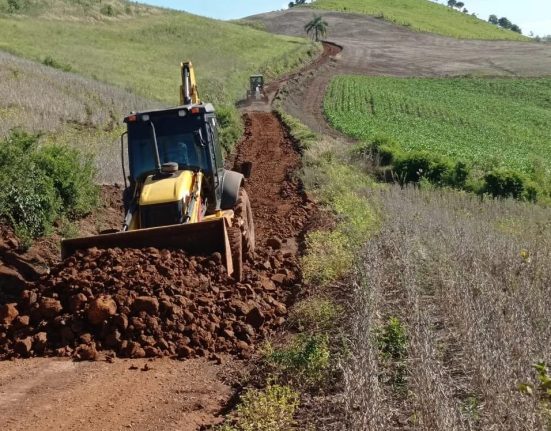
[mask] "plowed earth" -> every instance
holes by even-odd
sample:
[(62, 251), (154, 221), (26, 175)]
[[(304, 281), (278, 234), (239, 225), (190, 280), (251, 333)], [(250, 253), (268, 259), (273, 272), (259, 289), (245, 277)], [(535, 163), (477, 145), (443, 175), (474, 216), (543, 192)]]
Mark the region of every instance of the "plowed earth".
[[(299, 247), (313, 204), (307, 201), (294, 174), (300, 166), (300, 155), (273, 113), (250, 113), (245, 116), (246, 134), (237, 151), (236, 162), (253, 161), (253, 171), (246, 184), (251, 200), (257, 235), (257, 252), (254, 261), (246, 264), (244, 282), (236, 283), (226, 275), (219, 255), (191, 257), (178, 250), (90, 250), (82, 252), (53, 267), (48, 274), (26, 276), (16, 267), (3, 260), (2, 270), (14, 277), (0, 277), (0, 356), (17, 362), (0, 362), (0, 414), (9, 429), (150, 429), (193, 430), (218, 421), (217, 415), (229, 401), (233, 392), (223, 379), (240, 359), (249, 358), (260, 341), (281, 326), (301, 280), (299, 264)], [(14, 255), (15, 245), (7, 237), (0, 248)], [(53, 356), (96, 361), (74, 362), (67, 358), (41, 359), (35, 356)], [(146, 362), (148, 357), (188, 359), (184, 362), (165, 359)]]

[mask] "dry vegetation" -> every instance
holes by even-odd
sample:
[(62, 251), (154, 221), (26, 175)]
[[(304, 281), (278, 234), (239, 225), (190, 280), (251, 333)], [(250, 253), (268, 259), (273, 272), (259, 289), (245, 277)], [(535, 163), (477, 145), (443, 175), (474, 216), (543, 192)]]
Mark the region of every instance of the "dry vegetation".
[(385, 219), (381, 231), (367, 243), (357, 275), (356, 297), (354, 303), (351, 358), (345, 368), (347, 418), (350, 430), (379, 430), (402, 429), (441, 430), (548, 430), (550, 426), (549, 405), (540, 390), (547, 378), (539, 378), (533, 364), (551, 359), (551, 341), (549, 280), (551, 276), (550, 209), (511, 201), (481, 200), (473, 196), (450, 191), (390, 188), (372, 193), (371, 199), (378, 202)]
[(50, 67), (16, 57), (0, 51), (0, 138), (6, 137), (12, 129), (21, 129), (32, 133), (43, 134), (43, 140), (58, 143), (67, 143), (81, 149), (95, 153), (98, 157), (98, 166), (102, 166), (103, 181), (122, 180), (118, 151), (118, 138), (121, 132), (122, 118), (129, 110), (157, 106), (159, 102), (151, 102), (123, 90)]
[(68, 1), (64, 0), (0, 0), (0, 13), (15, 15), (22, 15), (39, 16), (57, 20), (61, 17), (71, 17), (72, 20), (79, 20), (92, 21), (122, 19), (146, 15), (157, 15), (163, 13), (162, 9), (135, 2), (124, 0), (72, 0)]

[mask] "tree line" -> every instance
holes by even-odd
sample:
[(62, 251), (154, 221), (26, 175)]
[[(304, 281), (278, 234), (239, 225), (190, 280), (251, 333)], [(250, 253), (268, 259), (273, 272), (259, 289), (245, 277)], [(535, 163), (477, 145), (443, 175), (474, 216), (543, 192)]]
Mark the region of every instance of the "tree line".
[(302, 5), (305, 4), (307, 0), (296, 0), (295, 2), (291, 1), (288, 5), (289, 8), (291, 8), (298, 5)]
[[(517, 33), (522, 34), (521, 28), (517, 25), (512, 23), (508, 18), (504, 17), (498, 18), (497, 15), (491, 14), (488, 20), (489, 23), (500, 26), (501, 28), (508, 29)], [(465, 13), (469, 13), (465, 6), (464, 2), (455, 0), (448, 0), (447, 5), (453, 9), (457, 9)], [(476, 16), (475, 14), (472, 15)]]
[(522, 34), (522, 32), (521, 28), (517, 25), (512, 23), (508, 18), (504, 17), (498, 18), (497, 15), (493, 14), (489, 17), (488, 21), (489, 23), (500, 26), (501, 28), (508, 29), (517, 33)]

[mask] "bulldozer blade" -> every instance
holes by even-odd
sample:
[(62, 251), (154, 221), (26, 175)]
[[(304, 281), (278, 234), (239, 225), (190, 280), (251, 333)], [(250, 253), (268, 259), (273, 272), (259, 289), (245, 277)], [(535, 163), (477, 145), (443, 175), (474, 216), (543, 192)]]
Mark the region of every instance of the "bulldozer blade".
[(116, 248), (144, 248), (151, 247), (162, 249), (182, 250), (192, 255), (207, 255), (217, 252), (221, 253), (223, 259), (229, 275), (233, 275), (233, 267), (227, 229), (227, 221), (223, 217), (218, 219), (189, 224), (175, 225), (99, 235), (95, 236), (61, 240), (61, 256), (63, 260), (80, 250), (95, 248), (101, 249)]

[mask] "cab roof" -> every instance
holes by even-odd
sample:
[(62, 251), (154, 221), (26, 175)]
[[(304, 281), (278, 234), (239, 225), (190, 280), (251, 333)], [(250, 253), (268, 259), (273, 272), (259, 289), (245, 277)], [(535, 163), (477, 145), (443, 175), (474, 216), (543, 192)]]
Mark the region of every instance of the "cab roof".
[(165, 108), (153, 110), (136, 112), (132, 112), (124, 118), (124, 123), (135, 122), (139, 118), (143, 121), (148, 121), (147, 115), (148, 117), (153, 118), (176, 116), (186, 117), (188, 114), (195, 115), (202, 115), (215, 112), (214, 106), (210, 103), (202, 104), (195, 104), (183, 105), (170, 108)]

